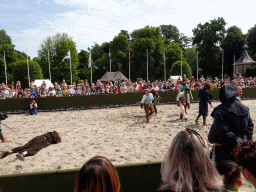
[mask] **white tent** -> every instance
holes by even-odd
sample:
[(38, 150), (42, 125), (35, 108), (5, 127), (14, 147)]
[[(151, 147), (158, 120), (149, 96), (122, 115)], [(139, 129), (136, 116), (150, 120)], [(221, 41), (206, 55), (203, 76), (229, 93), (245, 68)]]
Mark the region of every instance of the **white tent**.
[(176, 84), (179, 77), (180, 77), (181, 81), (182, 79), (182, 77), (180, 76), (170, 76), (170, 78), (172, 78), (174, 83)]
[(34, 85), (38, 86), (36, 87), (41, 87), (41, 86), (43, 83), (44, 81), (46, 84), (46, 88), (49, 89), (49, 87), (53, 87), (54, 86), (49, 79), (38, 80), (36, 79), (33, 84)]

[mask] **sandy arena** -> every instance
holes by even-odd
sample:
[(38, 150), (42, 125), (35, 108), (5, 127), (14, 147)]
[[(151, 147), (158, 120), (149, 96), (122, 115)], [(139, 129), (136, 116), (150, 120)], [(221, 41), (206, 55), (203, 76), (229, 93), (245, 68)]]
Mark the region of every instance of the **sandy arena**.
[[(20, 173), (66, 169), (81, 168), (84, 163), (93, 156), (98, 155), (106, 156), (114, 165), (153, 161), (162, 161), (165, 156), (173, 138), (178, 132), (188, 127), (196, 129), (206, 138), (213, 120), (210, 114), (214, 108), (209, 107), (209, 115), (207, 119), (208, 126), (202, 126), (202, 116), (199, 120), (199, 125), (195, 124), (195, 119), (198, 114), (198, 103), (192, 104), (187, 114), (189, 121), (179, 120), (180, 108), (173, 104), (163, 105), (157, 105), (158, 111), (157, 116), (153, 115), (147, 125), (144, 110), (138, 106), (103, 109), (97, 109), (74, 111), (50, 112), (39, 112), (39, 114), (31, 116), (26, 114), (14, 115), (9, 115), (9, 118), (2, 122), (14, 130), (14, 132), (2, 124), (3, 136), (12, 141), (9, 143), (0, 143), (1, 147), (1, 151), (9, 150), (15, 147), (23, 145), (36, 136), (38, 136), (54, 130), (62, 135), (62, 142), (43, 149), (34, 156), (26, 157), (24, 162), (16, 160), (16, 154), (12, 154), (3, 159), (0, 159), (0, 175)], [(241, 101), (249, 108), (254, 124), (256, 121), (256, 100)], [(251, 186), (247, 185), (240, 191), (253, 191)], [(217, 106), (220, 102), (212, 102), (213, 107)], [(254, 134), (254, 141), (256, 137), (256, 134)]]

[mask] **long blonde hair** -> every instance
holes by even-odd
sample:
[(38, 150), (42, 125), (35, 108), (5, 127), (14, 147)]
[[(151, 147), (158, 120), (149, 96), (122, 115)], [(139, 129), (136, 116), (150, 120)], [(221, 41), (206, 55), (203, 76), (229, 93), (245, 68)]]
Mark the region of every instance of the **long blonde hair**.
[(187, 129), (178, 133), (173, 140), (169, 149), (166, 157), (161, 167), (161, 172), (163, 184), (161, 185), (160, 190), (169, 189), (179, 192), (182, 191), (190, 192), (199, 191), (221, 191), (222, 186), (222, 182), (221, 178), (213, 164), (209, 158), (207, 152), (208, 146), (204, 138), (197, 132), (191, 129)]

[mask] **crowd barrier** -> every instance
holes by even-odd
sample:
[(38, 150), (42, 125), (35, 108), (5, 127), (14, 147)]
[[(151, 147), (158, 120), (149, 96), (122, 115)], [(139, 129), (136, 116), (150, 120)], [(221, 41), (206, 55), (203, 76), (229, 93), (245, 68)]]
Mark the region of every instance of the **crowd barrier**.
[[(44, 172), (28, 173), (20, 174), (4, 175), (0, 176), (0, 189), (4, 192), (62, 192), (73, 192), (79, 169), (71, 169), (69, 170), (52, 171)], [(121, 165), (114, 166), (117, 170), (121, 185), (121, 192), (139, 192), (143, 191), (152, 192), (156, 192), (161, 183), (161, 177), (160, 172), (161, 162), (149, 162), (147, 163), (131, 164)]]
[[(51, 110), (58, 109), (74, 108), (94, 106), (121, 105), (129, 105), (135, 104), (141, 101), (142, 97), (146, 92), (127, 92), (129, 93), (111, 94), (88, 95), (82, 96), (58, 97), (31, 98), (12, 98), (8, 99), (0, 100), (0, 111), (11, 111), (28, 110), (30, 102), (35, 99), (37, 103), (39, 111), (47, 109)], [(165, 91), (163, 92), (159, 91), (159, 95), (161, 96), (161, 102), (165, 103), (168, 102), (175, 102), (178, 91)], [(213, 90), (209, 92), (213, 95), (213, 99), (216, 100), (218, 99), (219, 90)], [(191, 91), (195, 101), (199, 100), (198, 91)], [(255, 93), (251, 93), (248, 89), (244, 89), (244, 93), (248, 93), (251, 97), (252, 95), (256, 96), (255, 89), (253, 89)]]

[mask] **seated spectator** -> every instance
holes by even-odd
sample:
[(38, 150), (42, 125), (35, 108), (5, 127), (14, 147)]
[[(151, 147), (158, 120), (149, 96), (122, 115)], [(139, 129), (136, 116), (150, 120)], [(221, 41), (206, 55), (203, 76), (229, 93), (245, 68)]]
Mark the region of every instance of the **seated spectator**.
[(172, 142), (165, 159), (162, 164), (161, 168), (162, 182), (163, 182), (158, 191), (159, 192), (192, 192), (199, 191), (197, 192), (205, 191), (203, 192), (212, 191), (223, 191), (222, 186), (222, 182), (221, 178), (216, 169), (213, 163), (208, 156), (208, 146), (206, 140), (197, 132), (191, 129), (187, 128), (187, 129), (178, 133), (172, 141)]
[(171, 89), (171, 88), (168, 84), (167, 82), (166, 82), (163, 88), (164, 91), (170, 91)]
[(27, 88), (26, 87), (23, 93), (23, 97), (25, 98), (29, 98), (30, 96), (30, 90)]
[(81, 95), (82, 93), (82, 87), (81, 89), (80, 85), (78, 85), (75, 91), (76, 93), (76, 95)]
[(125, 82), (122, 82), (122, 87), (121, 85), (120, 92), (122, 93), (126, 93), (128, 90), (126, 84), (125, 86)]
[(115, 88), (113, 92), (114, 93), (120, 93), (120, 88), (119, 90), (118, 86), (115, 86)]
[(66, 80), (62, 80), (61, 87), (67, 87), (67, 85), (65, 81)]
[(4, 96), (3, 90), (0, 90), (0, 99), (5, 99), (5, 94)]
[(109, 92), (109, 94), (112, 94), (113, 93), (113, 89), (114, 88), (110, 87)]
[(119, 192), (121, 187), (120, 184), (119, 178), (117, 172), (115, 168), (109, 160), (105, 157), (99, 156), (95, 156), (86, 162), (80, 170), (78, 174), (78, 177), (75, 185), (75, 189), (74, 192)]
[(86, 87), (83, 87), (82, 92), (81, 94), (84, 95), (86, 95)]
[(93, 84), (91, 87), (91, 94), (97, 94), (97, 90), (95, 85)]
[(56, 93), (56, 97), (62, 97), (63, 96), (62, 91), (58, 88), (57, 87)]
[(256, 190), (256, 168), (255, 164), (256, 160), (256, 141), (246, 140), (242, 142), (237, 144), (237, 145), (233, 150), (233, 154), (237, 161), (237, 164), (241, 166), (241, 170), (243, 175), (245, 179), (253, 185)]
[(37, 107), (38, 107), (36, 102), (35, 101), (34, 99), (30, 104), (29, 109), (30, 115), (38, 114), (37, 113)]
[(9, 98), (9, 94), (10, 94), (7, 88), (4, 86), (3, 89), (3, 93), (5, 97), (5, 98)]
[(223, 176), (223, 183), (226, 190), (234, 192), (239, 192), (239, 189), (242, 185), (242, 177), (241, 168), (233, 161), (223, 161), (219, 163), (218, 163), (216, 167), (217, 167), (218, 172)]
[(73, 96), (75, 93), (75, 91), (72, 86), (69, 85), (68, 88), (69, 86), (68, 91), (68, 96)]
[(91, 94), (91, 89), (89, 85), (87, 86), (86, 87), (86, 94), (89, 95)]
[(66, 86), (64, 86), (63, 89), (62, 93), (64, 97), (65, 96), (68, 96), (68, 90)]
[(41, 96), (40, 93), (39, 87), (36, 88), (35, 97), (40, 97)]
[(151, 88), (157, 91), (159, 90), (159, 87), (158, 87), (156, 82), (153, 82), (153, 87)]
[(46, 87), (42, 87), (40, 93), (41, 98), (42, 97), (46, 97), (47, 96), (47, 92), (45, 88)]
[(34, 87), (32, 87), (30, 93), (30, 97), (33, 98), (35, 97), (36, 91)]
[(21, 85), (20, 81), (17, 81), (16, 85), (16, 89), (19, 89), (17, 88), (21, 87)]
[[(52, 88), (54, 87), (49, 87), (48, 96), (54, 96), (56, 95), (56, 91)], [(52, 94), (53, 95), (51, 95), (51, 94)]]
[(105, 94), (109, 94), (109, 89), (106, 83), (104, 90), (105, 90)]

